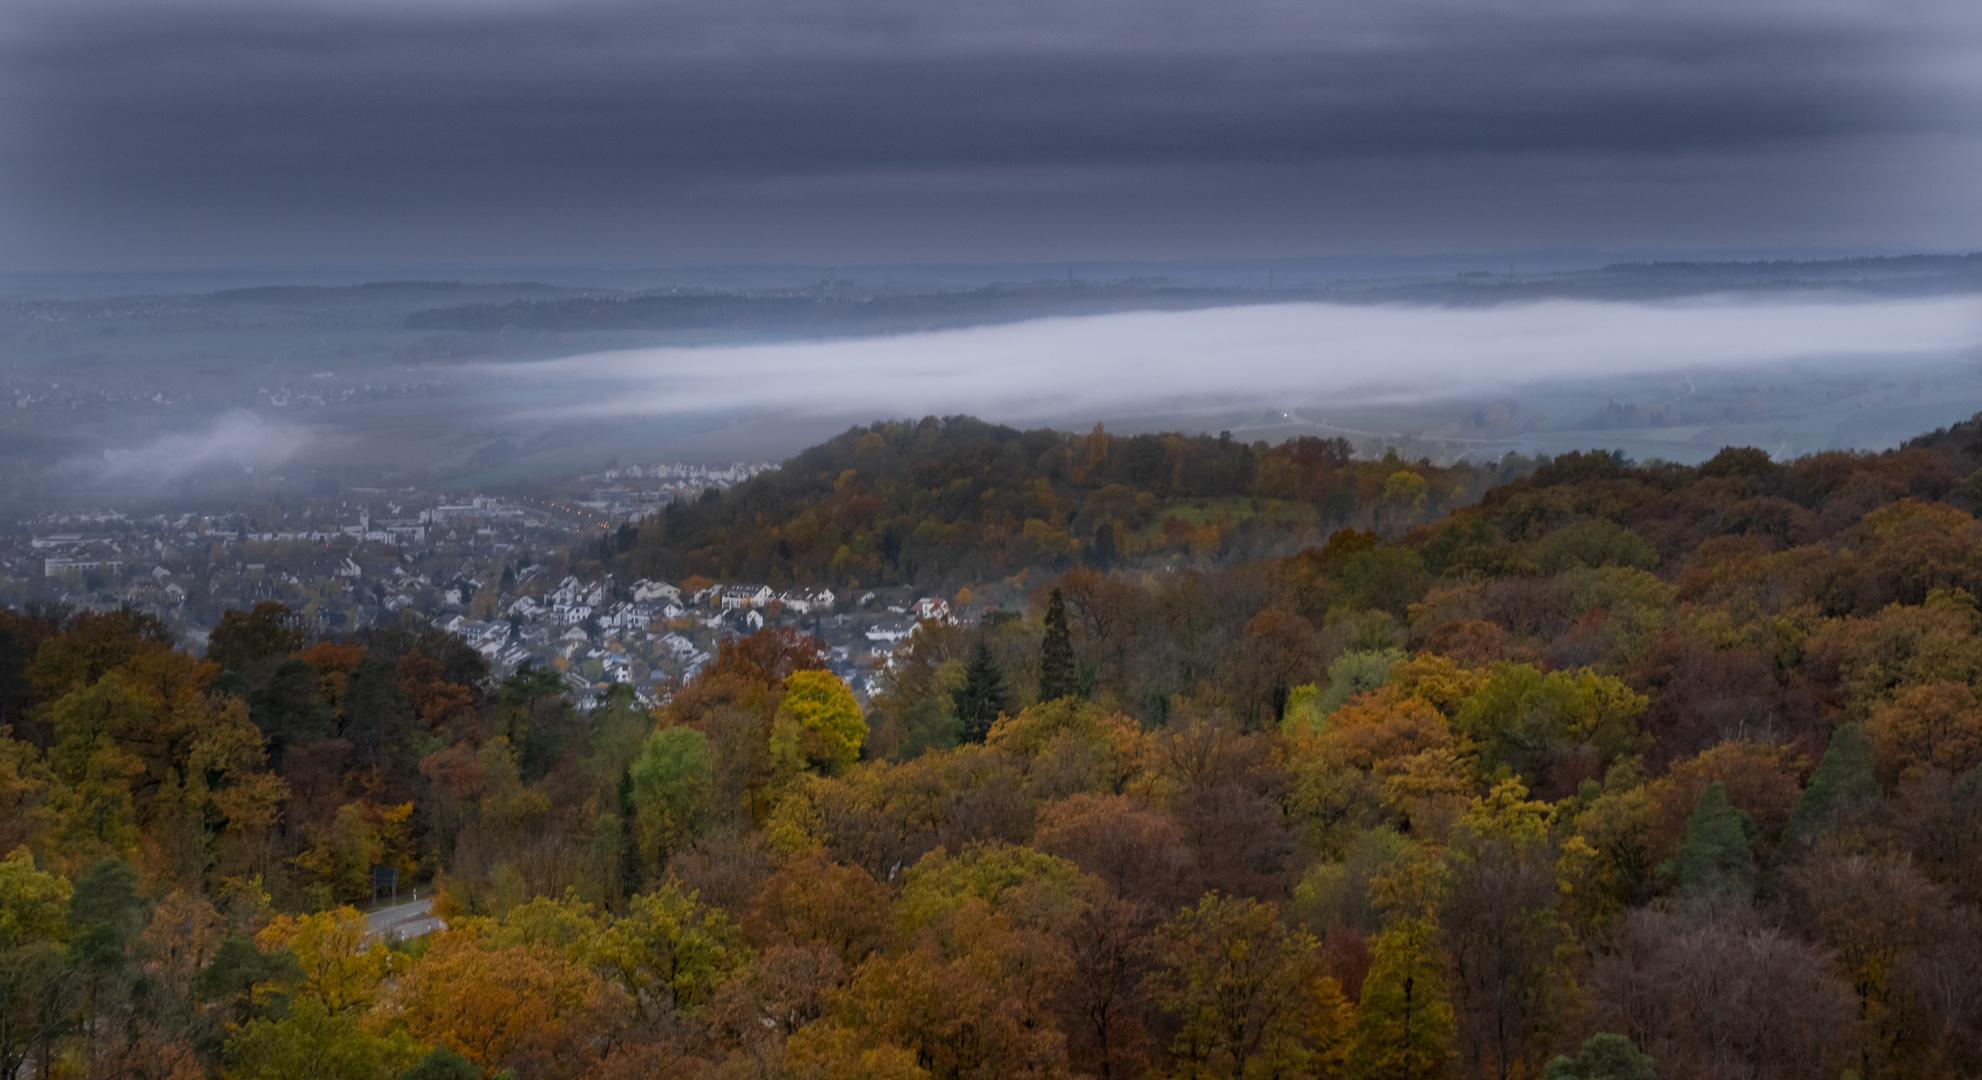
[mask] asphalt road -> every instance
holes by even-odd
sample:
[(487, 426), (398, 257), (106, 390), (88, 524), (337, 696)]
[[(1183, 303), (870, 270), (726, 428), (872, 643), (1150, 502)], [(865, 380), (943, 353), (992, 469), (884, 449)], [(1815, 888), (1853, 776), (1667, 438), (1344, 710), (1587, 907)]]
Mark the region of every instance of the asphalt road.
[(366, 915), (366, 937), (405, 939), (422, 936), (445, 928), (445, 923), (431, 913), (432, 901), (430, 897), (380, 909)]

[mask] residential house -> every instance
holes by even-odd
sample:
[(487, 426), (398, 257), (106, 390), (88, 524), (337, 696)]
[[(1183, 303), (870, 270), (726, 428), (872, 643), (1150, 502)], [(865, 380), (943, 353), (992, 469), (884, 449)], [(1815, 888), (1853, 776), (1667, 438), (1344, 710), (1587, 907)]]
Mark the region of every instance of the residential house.
[(662, 636), (658, 641), (659, 646), (672, 653), (677, 660), (682, 660), (693, 655), (698, 650), (692, 641), (678, 633), (671, 632)]
[(682, 599), (682, 590), (677, 586), (664, 582), (642, 579), (635, 582), (632, 593), (634, 601), (663, 600), (679, 603)]
[(836, 599), (835, 594), (829, 589), (798, 589), (790, 590), (780, 595), (779, 599), (785, 609), (797, 614), (807, 614), (817, 611), (830, 611)]
[(931, 619), (952, 624), (956, 622), (948, 601), (938, 597), (923, 597), (910, 606), (908, 611), (916, 620)]
[(722, 607), (726, 610), (761, 607), (770, 602), (774, 594), (769, 585), (755, 584), (733, 584), (725, 587), (722, 592)]
[(915, 624), (906, 622), (896, 621), (877, 624), (867, 629), (864, 635), (869, 642), (893, 644), (912, 636), (915, 631)]
[(554, 607), (560, 605), (569, 606), (580, 602), (586, 590), (575, 576), (567, 576), (552, 590), (545, 597), (546, 601)]

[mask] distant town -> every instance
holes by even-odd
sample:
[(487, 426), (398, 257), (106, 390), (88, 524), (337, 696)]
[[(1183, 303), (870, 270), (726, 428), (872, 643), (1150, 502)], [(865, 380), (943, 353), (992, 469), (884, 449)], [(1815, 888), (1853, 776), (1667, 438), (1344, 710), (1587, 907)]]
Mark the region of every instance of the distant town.
[(956, 619), (947, 601), (891, 588), (841, 596), (826, 588), (778, 591), (757, 582), (618, 580), (587, 555), (601, 544), (629, 546), (640, 522), (674, 502), (729, 488), (773, 467), (770, 463), (670, 464), (612, 468), (578, 477), (560, 497), (443, 494), (412, 489), (346, 489), (287, 509), (274, 505), (140, 518), (110, 511), (44, 515), (0, 540), (0, 602), (18, 607), (40, 603), (99, 609), (127, 606), (160, 617), (185, 647), (198, 652), (223, 612), (271, 600), (288, 605), (320, 633), (339, 635), (401, 619), (420, 618), (459, 636), (487, 658), (497, 678), (531, 665), (560, 670), (577, 705), (587, 709), (614, 684), (627, 684), (645, 701), (660, 702), (677, 683), (711, 661), (722, 639), (785, 624), (813, 633), (828, 645), (831, 666), (862, 694), (921, 618)]

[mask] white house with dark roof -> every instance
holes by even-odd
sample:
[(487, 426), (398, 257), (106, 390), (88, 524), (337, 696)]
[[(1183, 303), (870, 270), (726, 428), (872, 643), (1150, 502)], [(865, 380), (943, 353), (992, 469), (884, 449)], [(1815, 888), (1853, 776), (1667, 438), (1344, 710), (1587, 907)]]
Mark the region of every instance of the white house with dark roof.
[(769, 603), (774, 595), (773, 591), (768, 585), (740, 583), (725, 586), (722, 593), (722, 607), (726, 610), (761, 607)]
[(863, 634), (869, 642), (892, 644), (903, 640), (913, 635), (916, 628), (914, 623), (896, 621), (877, 624), (867, 629)]
[(836, 600), (835, 594), (829, 589), (794, 589), (781, 594), (778, 598), (786, 610), (799, 614), (806, 614), (816, 611), (830, 611)]
[(664, 582), (642, 579), (634, 583), (632, 597), (636, 601), (663, 600), (678, 603), (682, 600), (682, 590), (677, 586)]

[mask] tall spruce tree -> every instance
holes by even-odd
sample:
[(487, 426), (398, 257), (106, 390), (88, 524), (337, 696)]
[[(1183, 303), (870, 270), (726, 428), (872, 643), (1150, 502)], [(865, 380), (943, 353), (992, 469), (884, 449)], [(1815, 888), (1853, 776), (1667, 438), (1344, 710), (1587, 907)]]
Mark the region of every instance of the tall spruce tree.
[(1074, 654), (1063, 595), (1060, 589), (1055, 588), (1051, 591), (1046, 612), (1039, 685), (1039, 701), (1046, 702), (1077, 695), (1079, 691)]
[(979, 640), (966, 667), (964, 684), (954, 692), (952, 697), (956, 713), (962, 725), (962, 741), (966, 743), (983, 743), (997, 717), (1009, 710), (1009, 701), (1000, 672), (987, 644)]
[(1861, 724), (1849, 723), (1835, 729), (1825, 753), (1793, 811), (1784, 833), (1785, 848), (1792, 852), (1812, 847), (1820, 837), (1858, 809), (1878, 799), (1882, 792), (1873, 771), (1869, 741)]
[(1757, 871), (1752, 849), (1757, 830), (1749, 814), (1729, 802), (1724, 784), (1718, 780), (1705, 787), (1688, 822), (1684, 840), (1675, 855), (1659, 867), (1660, 874), (1673, 880), (1681, 891), (1696, 894), (1726, 890), (1751, 896)]
[(618, 883), (620, 895), (611, 898), (616, 902), (623, 897), (641, 892), (644, 884), (644, 877), (639, 847), (637, 822), (638, 810), (631, 766), (622, 768), (616, 791), (620, 824)]

